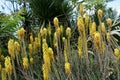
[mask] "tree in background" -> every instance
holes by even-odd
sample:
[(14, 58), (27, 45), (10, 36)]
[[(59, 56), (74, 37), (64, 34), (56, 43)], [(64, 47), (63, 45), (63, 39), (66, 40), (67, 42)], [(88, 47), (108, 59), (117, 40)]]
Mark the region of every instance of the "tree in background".
[(53, 22), (53, 18), (56, 17), (58, 17), (60, 21), (60, 22), (65, 23), (66, 26), (70, 26), (68, 25), (69, 19), (69, 17), (72, 13), (72, 7), (69, 2), (69, 0), (43, 0), (45, 1), (41, 0), (30, 0), (29, 3), (30, 3), (30, 7), (35, 17), (37, 17), (40, 21), (41, 22), (47, 23), (50, 22), (48, 21)]

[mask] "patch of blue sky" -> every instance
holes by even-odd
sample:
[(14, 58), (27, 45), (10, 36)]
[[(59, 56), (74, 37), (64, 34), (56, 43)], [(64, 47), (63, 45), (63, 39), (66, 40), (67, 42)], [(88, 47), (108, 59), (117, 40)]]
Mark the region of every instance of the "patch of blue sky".
[(11, 2), (4, 0), (0, 0), (0, 11), (3, 13), (10, 14), (11, 12), (12, 10), (13, 12), (13, 7)]
[(18, 5), (18, 4), (14, 2), (14, 7), (15, 8), (13, 10), (13, 5), (10, 1), (4, 0), (0, 0), (0, 11), (3, 13), (10, 14), (14, 12), (14, 10), (15, 9), (16, 10), (17, 8), (17, 10), (21, 7), (19, 6)]
[(120, 15), (120, 0), (115, 0), (113, 1), (112, 1), (108, 3), (107, 2), (107, 7), (110, 7), (114, 9), (118, 12), (118, 15)]

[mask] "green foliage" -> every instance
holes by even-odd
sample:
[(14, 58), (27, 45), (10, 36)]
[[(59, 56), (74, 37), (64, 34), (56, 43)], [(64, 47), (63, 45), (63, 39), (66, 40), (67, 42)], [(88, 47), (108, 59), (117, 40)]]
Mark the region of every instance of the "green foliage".
[(12, 37), (15, 38), (13, 35), (14, 35), (16, 30), (22, 25), (22, 21), (24, 21), (24, 18), (20, 15), (19, 11), (18, 13), (16, 13), (9, 15), (1, 14), (0, 17), (0, 46), (2, 49), (4, 54), (7, 54), (7, 50), (6, 52), (7, 47), (7, 43), (10, 37), (11, 39)]

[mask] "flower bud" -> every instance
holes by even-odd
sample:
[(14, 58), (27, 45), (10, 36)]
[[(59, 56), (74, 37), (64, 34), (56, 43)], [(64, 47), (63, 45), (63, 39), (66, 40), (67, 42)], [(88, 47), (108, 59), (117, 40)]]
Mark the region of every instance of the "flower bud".
[(30, 55), (31, 55), (33, 51), (33, 47), (32, 44), (29, 44), (28, 47)]
[(25, 33), (25, 32), (24, 28), (22, 28), (18, 30), (17, 33), (20, 40), (23, 40)]
[(94, 36), (94, 43), (96, 48), (99, 49), (100, 48), (101, 40), (100, 33), (98, 32), (96, 32)]
[(20, 49), (20, 44), (16, 41), (15, 40), (14, 45), (15, 51), (16, 49), (19, 53)]
[(105, 24), (103, 22), (101, 26), (102, 29), (102, 33), (105, 34), (106, 33)]
[(66, 34), (70, 39), (71, 35), (71, 28), (68, 27), (66, 30)]
[(63, 33), (63, 26), (61, 24), (60, 29), (61, 33)]
[(71, 63), (67, 62), (65, 64), (65, 72), (69, 75), (71, 73), (70, 64)]
[(25, 57), (23, 59), (23, 65), (24, 69), (28, 69), (28, 59), (29, 58)]
[(54, 23), (54, 25), (57, 29), (59, 26), (59, 21), (57, 17), (55, 17), (53, 21)]
[(112, 21), (109, 17), (106, 21), (107, 21), (107, 25), (110, 26), (112, 25)]
[(49, 21), (49, 25), (47, 29), (49, 35), (51, 35), (51, 25)]
[(80, 4), (80, 15), (83, 16), (84, 11), (83, 6), (84, 5)]
[(114, 50), (114, 54), (117, 58), (120, 54), (119, 51), (116, 47)]
[(110, 33), (107, 33), (107, 37), (106, 35), (107, 38), (107, 41), (110, 41)]
[(62, 41), (65, 42), (65, 37), (64, 38), (63, 36)]
[(30, 61), (30, 63), (33, 64), (33, 58), (31, 56)]
[(57, 35), (55, 31), (53, 41), (54, 47), (57, 47)]
[(14, 40), (12, 39), (11, 38), (8, 42), (8, 51), (11, 57), (14, 58), (15, 58), (14, 45)]
[(50, 60), (54, 61), (54, 54), (52, 48), (48, 48), (48, 52), (50, 57)]
[(102, 19), (102, 16), (103, 12), (100, 8), (98, 11), (98, 18), (101, 19)]
[(61, 30), (59, 26), (56, 30), (58, 36), (60, 36), (61, 32)]
[(32, 44), (34, 40), (33, 39), (33, 35), (31, 33), (30, 38), (30, 43)]
[(6, 57), (5, 58), (5, 68), (8, 75), (11, 76), (12, 74), (12, 67), (11, 60), (9, 56), (8, 56)]
[(84, 27), (83, 19), (80, 15), (77, 20), (78, 31), (81, 32), (83, 32), (85, 30)]
[(47, 29), (45, 28), (43, 28), (43, 35), (46, 36), (47, 34)]
[(96, 24), (97, 23), (93, 22), (91, 27), (90, 30), (90, 34), (91, 36), (95, 34), (94, 33), (96, 32)]

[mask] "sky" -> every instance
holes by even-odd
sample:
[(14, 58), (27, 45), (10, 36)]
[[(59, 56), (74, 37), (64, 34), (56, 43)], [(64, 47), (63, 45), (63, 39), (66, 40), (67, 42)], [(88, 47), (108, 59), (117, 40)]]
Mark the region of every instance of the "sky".
[(13, 7), (12, 7), (10, 2), (4, 0), (0, 0), (0, 10), (1, 12), (9, 14), (11, 11)]
[(107, 3), (107, 7), (112, 7), (114, 10), (115, 8), (118, 13), (119, 16), (120, 12), (120, 0), (113, 0), (115, 1), (110, 1), (112, 2)]
[[(13, 11), (13, 7), (12, 7), (10, 2), (4, 0), (0, 0), (0, 11), (4, 13), (10, 14), (11, 11)], [(108, 3), (107, 2), (107, 7), (112, 7), (114, 10), (115, 8), (118, 13), (119, 16), (120, 12), (120, 0), (115, 0), (113, 1), (112, 1)], [(3, 10), (3, 8), (4, 8), (4, 9)]]

